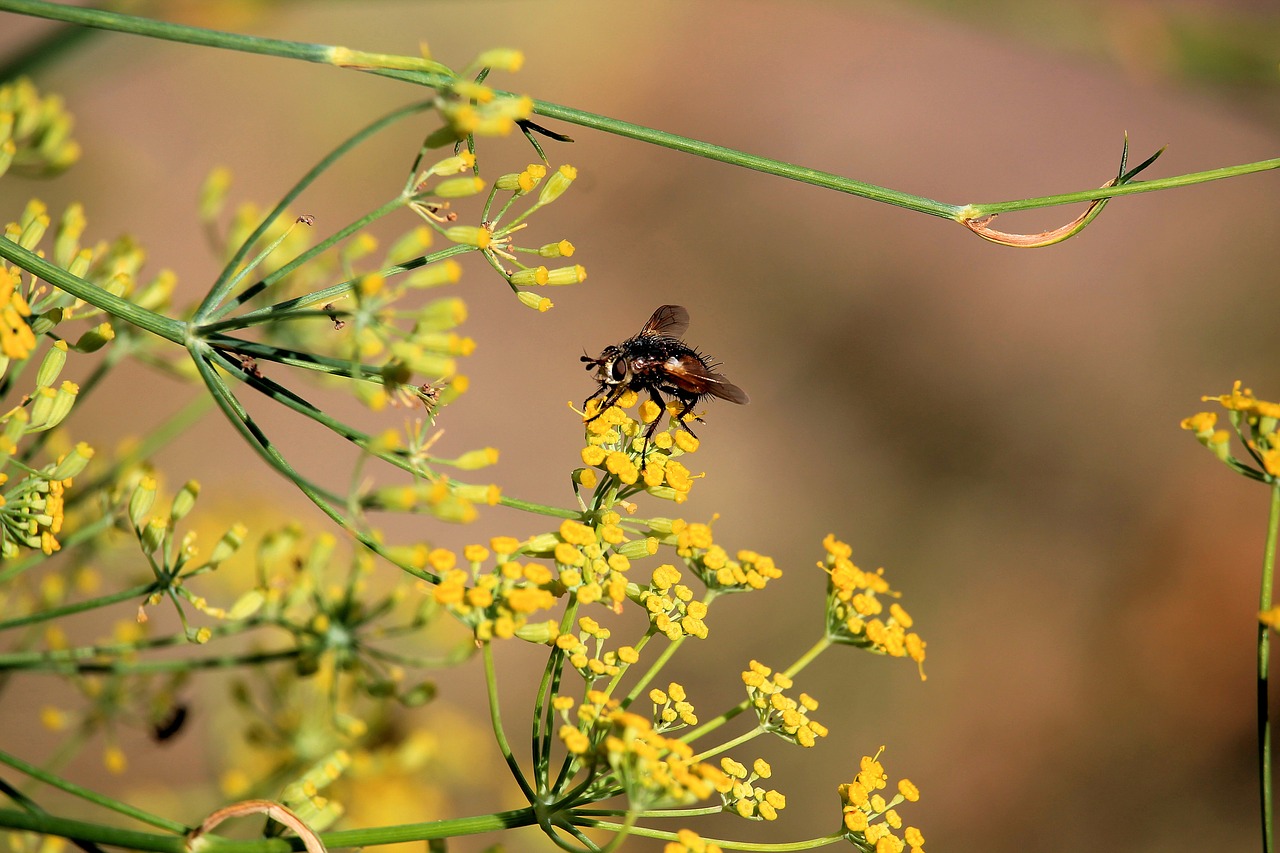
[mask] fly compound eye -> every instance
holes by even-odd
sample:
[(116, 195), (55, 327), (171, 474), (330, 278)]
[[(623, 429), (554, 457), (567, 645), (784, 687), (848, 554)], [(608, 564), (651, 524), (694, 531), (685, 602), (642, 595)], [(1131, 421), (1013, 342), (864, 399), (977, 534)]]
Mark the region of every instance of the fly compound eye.
[(629, 368), (626, 359), (615, 359), (610, 367), (610, 376), (613, 382), (620, 383), (624, 381), (629, 373)]

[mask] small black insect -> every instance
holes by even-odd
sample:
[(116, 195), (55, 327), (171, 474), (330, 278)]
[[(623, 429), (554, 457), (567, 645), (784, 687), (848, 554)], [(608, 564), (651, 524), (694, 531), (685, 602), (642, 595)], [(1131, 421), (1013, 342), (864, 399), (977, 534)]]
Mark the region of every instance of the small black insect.
[[(689, 326), (689, 313), (683, 306), (663, 305), (658, 308), (638, 334), (617, 345), (606, 347), (598, 358), (581, 356), (587, 370), (595, 369), (600, 388), (583, 402), (584, 409), (593, 398), (605, 396), (597, 412), (585, 422), (594, 421), (629, 389), (636, 392), (646, 391), (659, 407), (665, 408), (664, 393), (680, 402), (681, 409), (670, 417), (691, 433), (687, 420), (694, 405), (705, 396), (712, 396), (739, 404), (749, 403), (748, 395), (718, 372), (708, 358), (683, 342), (680, 338)], [(660, 416), (647, 427), (641, 457), (642, 461), (660, 421)]]

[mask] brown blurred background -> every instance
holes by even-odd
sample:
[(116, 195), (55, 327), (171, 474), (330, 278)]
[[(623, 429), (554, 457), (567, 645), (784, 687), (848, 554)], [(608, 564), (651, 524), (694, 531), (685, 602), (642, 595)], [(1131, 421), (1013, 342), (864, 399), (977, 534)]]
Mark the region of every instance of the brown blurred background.
[[(997, 248), (942, 220), (559, 125), (578, 142), (548, 150), (581, 170), (572, 192), (535, 222), (536, 242), (570, 238), (590, 280), (555, 292), (556, 310), (540, 316), (519, 305), (481, 262), (470, 262), (459, 290), (471, 306), (472, 391), (447, 411), (445, 447), (499, 446), (504, 456), (493, 476), (512, 495), (564, 505), (581, 435), (566, 405), (593, 389), (576, 358), (635, 332), (657, 304), (678, 301), (693, 315), (688, 339), (714, 354), (753, 399), (749, 408), (711, 404), (695, 468), (708, 472), (683, 514), (716, 521), (717, 541), (770, 553), (788, 574), (769, 593), (721, 602), (708, 641), (685, 649), (676, 665), (703, 717), (737, 700), (746, 659), (784, 667), (818, 635), (821, 605), (820, 540), (830, 531), (850, 542), (860, 566), (884, 566), (930, 646), (924, 685), (911, 666), (837, 648), (801, 676), (832, 735), (814, 751), (761, 746), (790, 805), (776, 826), (724, 821), (707, 834), (774, 842), (836, 828), (839, 785), (882, 743), (891, 777), (910, 776), (924, 796), (908, 813), (935, 851), (1248, 849), (1257, 843), (1253, 645), (1267, 490), (1228, 473), (1177, 424), (1238, 377), (1265, 398), (1280, 398), (1275, 309), (1280, 199), (1272, 173), (1116, 201), (1081, 237), (1047, 250)], [(513, 45), (528, 54), (524, 71), (494, 83), (566, 104), (949, 202), (994, 201), (1095, 187), (1114, 175), (1125, 130), (1136, 161), (1169, 144), (1152, 177), (1272, 158), (1280, 151), (1280, 19), (1271, 3), (988, 3), (971, 13), (952, 4), (818, 3), (302, 2), (286, 4), (171, 3), (163, 11), (201, 25), (411, 55), (425, 38), (437, 58), (460, 67), (482, 48)], [(404, 84), (318, 66), (107, 35), (36, 78), (42, 89), (65, 94), (86, 153), (61, 181), (0, 183), (0, 219), (13, 219), (31, 194), (58, 210), (80, 198), (98, 237), (127, 228), (194, 298), (217, 271), (193, 215), (199, 181), (216, 164), (234, 170), (233, 198), (271, 202), (352, 129), (419, 95)], [(319, 517), (213, 416), (161, 459), (171, 480), (201, 479), (207, 501), (234, 504), (250, 493), (313, 522)], [(408, 123), (366, 146), (297, 206), (334, 228), (397, 190), (426, 125)], [(164, 402), (141, 410), (129, 392), (97, 395), (78, 436), (106, 448), (189, 400), (192, 389), (137, 371)], [(494, 508), (469, 530), (418, 522), (399, 531), (449, 545), (538, 530), (538, 520)], [(329, 439), (259, 405), (267, 429), (295, 433), (319, 461), (332, 452)], [(518, 138), (481, 149), (491, 177), (529, 162)], [(475, 662), (441, 696), (482, 719)], [(46, 31), (43, 23), (0, 16), (0, 48), (11, 50)], [(1077, 214), (1065, 208), (1000, 219), (1006, 230), (1039, 231)], [(525, 708), (534, 682), (513, 649), (504, 678), (516, 707)], [(124, 791), (163, 783), (174, 770), (139, 754)], [(183, 750), (218, 749), (200, 717)], [(511, 807), (511, 785), (501, 800), (469, 800), (462, 811)]]

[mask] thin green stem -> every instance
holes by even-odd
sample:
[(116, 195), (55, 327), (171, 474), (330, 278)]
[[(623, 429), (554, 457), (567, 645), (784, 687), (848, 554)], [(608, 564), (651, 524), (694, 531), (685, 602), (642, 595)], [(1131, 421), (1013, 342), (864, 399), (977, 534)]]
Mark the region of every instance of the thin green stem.
[(157, 581), (95, 598), (73, 603), (59, 607), (35, 612), (0, 622), (0, 632), (46, 621), (53, 620), (131, 600), (136, 600), (144, 598), (162, 587)]
[[(843, 833), (836, 833), (829, 835), (795, 842), (769, 843), (742, 842), (715, 838), (703, 838), (708, 842), (727, 850), (757, 851), (755, 853), (787, 853), (791, 851), (808, 850), (840, 842), (844, 839)], [(633, 835), (667, 841), (675, 841), (679, 839), (676, 832), (636, 826), (629, 829), (629, 833)], [(624, 828), (622, 824), (585, 817), (573, 819), (576, 825), (613, 831), (620, 831)]]
[[(1257, 705), (1259, 740), (1259, 762), (1263, 853), (1273, 853), (1273, 803), (1271, 737), (1269, 717), (1269, 681), (1270, 627), (1260, 622), (1258, 632)], [(1265, 545), (1259, 609), (1262, 613), (1271, 609), (1278, 534), (1280, 530), (1280, 479), (1272, 483), (1267, 532)]]
[(122, 320), (175, 343), (184, 343), (186, 336), (187, 324), (141, 307), (125, 299), (114, 295), (92, 283), (56, 266), (33, 252), (9, 240), (0, 238), (0, 256), (58, 288)]
[[(422, 823), (324, 833), (320, 837), (328, 848), (359, 847), (457, 837), (533, 825), (537, 820), (531, 807), (492, 814)], [(41, 834), (156, 853), (189, 853), (190, 845), (185, 833), (160, 834), (135, 831), (81, 820), (3, 809), (0, 813), (0, 827), (33, 831)], [(295, 837), (238, 841), (216, 836), (202, 836), (203, 850), (213, 853), (288, 853), (302, 850), (302, 841)]]
[(482, 649), (485, 678), (492, 727), (500, 750), (515, 780), (528, 801), (533, 802), (535, 798), (534, 792), (525, 777), (510, 747), (501, 718), (497, 689), (497, 681), (491, 642), (484, 642)]
[(828, 648), (832, 645), (831, 639), (824, 635), (807, 651), (783, 672), (788, 678), (793, 678)]
[(280, 651), (218, 655), (202, 658), (185, 658), (156, 661), (114, 660), (53, 660), (43, 653), (13, 653), (0, 656), (0, 669), (17, 670), (64, 675), (92, 673), (107, 673), (122, 675), (168, 672), (183, 672), (204, 669), (216, 669), (257, 666), (262, 664), (298, 658), (299, 650), (285, 649)]
[(765, 729), (757, 725), (756, 727), (732, 739), (694, 756), (692, 761), (701, 762), (727, 751), (737, 746), (751, 741), (765, 733)]
[[(1280, 158), (1171, 177), (1015, 201), (961, 205), (947, 203), (760, 156), (545, 101), (534, 100), (534, 113), (577, 125), (746, 168), (960, 222), (992, 214), (1115, 197), (1192, 185), (1271, 169), (1280, 168)], [(364, 72), (438, 89), (457, 79), (447, 68), (412, 57), (360, 53), (340, 47), (252, 37), (34, 0), (0, 0), (0, 9), (177, 42), (355, 68)]]
[(0, 751), (0, 762), (34, 779), (107, 809), (169, 832), (182, 833), (186, 831), (186, 827), (182, 824), (147, 812), (135, 807), (82, 787), (27, 762), (6, 752)]

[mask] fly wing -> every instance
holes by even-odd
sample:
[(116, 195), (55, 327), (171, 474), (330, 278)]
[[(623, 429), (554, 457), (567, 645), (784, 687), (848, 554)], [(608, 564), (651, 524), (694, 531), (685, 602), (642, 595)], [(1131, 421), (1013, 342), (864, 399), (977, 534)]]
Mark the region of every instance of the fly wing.
[(730, 382), (722, 375), (713, 371), (697, 356), (690, 354), (670, 357), (663, 365), (664, 373), (669, 381), (684, 390), (697, 394), (708, 394), (733, 403), (744, 404), (749, 403), (749, 397), (742, 389)]
[(683, 306), (675, 305), (663, 305), (657, 309), (642, 329), (640, 335), (669, 337), (678, 339), (682, 337), (689, 325), (689, 313)]

